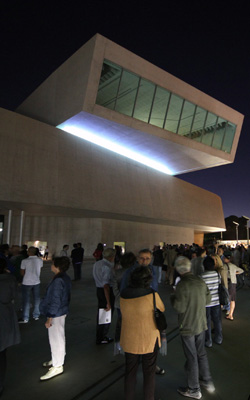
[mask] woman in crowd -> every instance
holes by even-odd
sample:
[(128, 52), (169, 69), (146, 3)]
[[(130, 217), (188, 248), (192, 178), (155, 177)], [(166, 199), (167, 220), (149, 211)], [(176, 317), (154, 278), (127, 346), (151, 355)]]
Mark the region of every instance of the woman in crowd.
[(63, 373), (64, 358), (66, 353), (65, 348), (65, 318), (69, 311), (69, 307), (71, 288), (71, 279), (66, 273), (69, 267), (70, 262), (68, 257), (56, 257), (53, 262), (51, 269), (55, 275), (47, 289), (45, 297), (40, 304), (40, 312), (47, 317), (45, 324), (45, 326), (48, 330), (48, 334), (51, 351), (51, 360), (43, 363), (43, 367), (50, 367), (49, 371), (39, 379), (42, 380), (48, 380), (59, 374)]
[(2, 394), (7, 362), (6, 361), (6, 352), (7, 348), (13, 345), (20, 343), (20, 335), (18, 322), (17, 317), (14, 306), (14, 301), (16, 297), (17, 291), (17, 282), (14, 276), (7, 271), (7, 264), (5, 259), (0, 258), (0, 397)]
[(237, 279), (236, 275), (240, 274), (244, 272), (243, 269), (242, 269), (231, 262), (232, 258), (232, 254), (230, 250), (225, 250), (223, 256), (223, 263), (225, 268), (228, 272), (228, 287), (230, 298), (230, 308), (229, 313), (230, 314), (226, 315), (226, 319), (233, 321), (233, 314), (235, 309), (236, 293), (236, 289)]
[(117, 269), (113, 269), (113, 291), (115, 298), (115, 303), (114, 305), (117, 312), (117, 322), (116, 327), (115, 336), (114, 355), (119, 354), (122, 350), (120, 344), (121, 322), (122, 321), (120, 307), (120, 287), (121, 281), (125, 271), (136, 263), (136, 257), (132, 252), (128, 252), (121, 256), (120, 262), (121, 268)]
[(104, 248), (104, 247), (102, 243), (98, 243), (97, 247), (94, 252), (93, 255), (96, 261), (98, 261), (102, 259), (103, 257), (103, 253), (102, 255)]
[[(144, 382), (144, 400), (154, 400), (156, 362), (158, 350), (161, 345), (160, 333), (155, 324), (153, 309), (154, 310), (152, 289), (150, 287), (152, 276), (150, 269), (144, 266), (139, 266), (133, 271), (130, 278), (130, 285), (121, 292), (120, 306), (122, 315), (122, 321), (121, 338), (120, 342), (125, 354), (126, 367), (125, 376), (125, 396), (126, 400), (133, 400), (135, 395), (136, 376), (140, 358), (142, 359), (142, 363)], [(164, 312), (164, 305), (158, 294), (159, 293), (155, 293), (156, 303), (156, 307)]]

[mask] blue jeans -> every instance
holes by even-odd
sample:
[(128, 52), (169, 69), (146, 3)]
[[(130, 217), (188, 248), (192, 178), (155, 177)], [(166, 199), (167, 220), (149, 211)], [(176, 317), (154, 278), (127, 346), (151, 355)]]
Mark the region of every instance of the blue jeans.
[(39, 318), (40, 314), (39, 308), (40, 300), (40, 284), (36, 284), (38, 285), (22, 285), (22, 292), (23, 312), (23, 319), (28, 321), (29, 320), (30, 306), (30, 297), (31, 291), (33, 294), (33, 300), (34, 304), (33, 311), (33, 318)]
[(205, 382), (210, 382), (212, 379), (210, 373), (207, 355), (205, 347), (205, 331), (197, 335), (193, 336), (181, 336), (182, 343), (184, 352), (186, 359), (185, 368), (187, 375), (188, 385), (189, 389), (194, 390), (199, 390), (200, 388), (199, 379)]
[(230, 301), (228, 304), (223, 306), (223, 310), (230, 311)]
[(157, 271), (157, 275), (158, 283), (161, 283), (162, 275), (162, 266), (155, 266), (155, 267)]
[(213, 321), (214, 329), (214, 334), (215, 334), (214, 338), (214, 342), (218, 344), (221, 344), (223, 339), (222, 332), (221, 310), (221, 309), (220, 305), (210, 307), (206, 307), (207, 324), (208, 328), (206, 332), (205, 338), (205, 342), (206, 346), (211, 347), (212, 345), (211, 323), (211, 319)]

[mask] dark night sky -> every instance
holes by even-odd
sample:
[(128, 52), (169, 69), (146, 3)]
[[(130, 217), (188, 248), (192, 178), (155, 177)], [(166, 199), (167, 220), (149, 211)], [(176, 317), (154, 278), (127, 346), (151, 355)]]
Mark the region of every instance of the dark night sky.
[(131, 51), (240, 112), (245, 115), (243, 127), (234, 164), (200, 171), (179, 176), (180, 178), (218, 194), (222, 199), (225, 217), (232, 215), (243, 215), (250, 216), (250, 187), (248, 180), (250, 165), (249, 158), (250, 136), (250, 19), (246, 2), (236, 2), (232, 5), (225, 1), (210, 2), (198, 1), (172, 1), (158, 2), (125, 1), (67, 0), (0, 1), (0, 32), (1, 36), (0, 89), (0, 106), (8, 109), (13, 110), (42, 82), (83, 44), (98, 32)]

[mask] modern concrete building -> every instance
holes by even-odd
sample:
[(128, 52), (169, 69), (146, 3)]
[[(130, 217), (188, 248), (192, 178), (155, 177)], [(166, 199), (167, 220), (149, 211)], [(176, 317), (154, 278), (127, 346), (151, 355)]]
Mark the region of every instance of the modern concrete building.
[(1, 164), (0, 214), (4, 217), (3, 228), (3, 241), (13, 244), (38, 241), (47, 243), (52, 253), (58, 253), (64, 243), (82, 242), (87, 255), (92, 255), (97, 243), (102, 242), (111, 247), (115, 241), (125, 243), (127, 249), (135, 251), (142, 247), (151, 247), (159, 242), (176, 243), (202, 243), (204, 232), (225, 230), (224, 218), (221, 200), (217, 195), (187, 183), (173, 176), (186, 172), (223, 165), (234, 161), (244, 116), (239, 113), (107, 39), (97, 34), (68, 59), (13, 112), (4, 109), (0, 109), (0, 137), (2, 153)]

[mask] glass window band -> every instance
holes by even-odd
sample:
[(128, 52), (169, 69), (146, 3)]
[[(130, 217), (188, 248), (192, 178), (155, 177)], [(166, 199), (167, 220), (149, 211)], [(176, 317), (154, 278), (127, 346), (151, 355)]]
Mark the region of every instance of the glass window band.
[(230, 154), (236, 130), (236, 125), (211, 112), (210, 112), (170, 91), (125, 69), (114, 63), (107, 60), (104, 60), (96, 101), (97, 104), (146, 123), (199, 142)]

